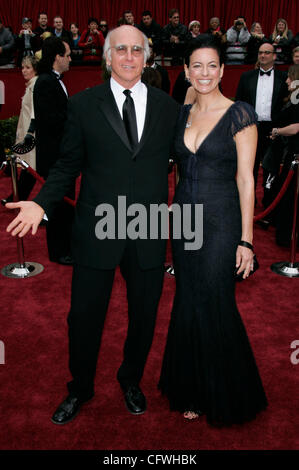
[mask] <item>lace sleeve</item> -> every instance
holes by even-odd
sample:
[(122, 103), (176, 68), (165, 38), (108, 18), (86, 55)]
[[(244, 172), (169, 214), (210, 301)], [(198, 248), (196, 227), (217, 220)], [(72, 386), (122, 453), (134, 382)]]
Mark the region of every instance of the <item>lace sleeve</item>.
[(240, 101), (239, 100), (234, 107), (232, 115), (232, 122), (231, 129), (233, 137), (237, 133), (242, 130), (246, 127), (257, 124), (257, 115), (253, 107), (247, 103)]

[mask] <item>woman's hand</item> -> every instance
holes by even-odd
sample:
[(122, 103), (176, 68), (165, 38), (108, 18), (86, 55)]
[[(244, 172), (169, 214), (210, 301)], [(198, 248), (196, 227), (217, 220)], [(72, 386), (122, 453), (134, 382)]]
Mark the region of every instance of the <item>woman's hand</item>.
[(253, 268), (253, 255), (254, 257), (253, 251), (249, 248), (238, 245), (238, 247), (236, 253), (236, 268), (238, 268), (237, 274), (244, 272), (242, 277), (245, 279), (249, 276), (251, 270), (252, 272)]

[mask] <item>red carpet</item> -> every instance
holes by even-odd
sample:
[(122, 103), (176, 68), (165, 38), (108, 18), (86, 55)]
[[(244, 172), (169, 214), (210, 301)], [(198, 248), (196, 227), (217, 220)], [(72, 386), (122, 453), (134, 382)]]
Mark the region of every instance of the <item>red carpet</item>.
[[(0, 449), (107, 449), (135, 450), (176, 449), (184, 450), (247, 449), (299, 449), (298, 427), (299, 423), (299, 365), (293, 365), (290, 360), (292, 341), (299, 340), (298, 319), (299, 304), (297, 292), (299, 279), (288, 279), (272, 273), (269, 267), (275, 261), (289, 260), (288, 250), (275, 246), (273, 228), (266, 232), (255, 228), (255, 245), (261, 267), (253, 277), (238, 285), (238, 304), (255, 354), (269, 402), (269, 407), (252, 422), (245, 425), (222, 429), (215, 429), (208, 426), (203, 418), (193, 422), (186, 422), (179, 413), (169, 412), (167, 400), (160, 396), (157, 386), (174, 291), (174, 278), (166, 277), (158, 315), (156, 333), (142, 383), (142, 387), (148, 399), (148, 410), (144, 415), (135, 417), (129, 414), (125, 408), (121, 392), (115, 377), (121, 359), (127, 321), (124, 283), (118, 271), (104, 332), (96, 380), (96, 394), (93, 400), (84, 406), (79, 416), (70, 424), (60, 427), (51, 423), (50, 418), (57, 405), (66, 394), (65, 382), (69, 379), (66, 317), (69, 305), (71, 268), (48, 262), (45, 240), (45, 232), (42, 227), (36, 237), (28, 236), (25, 240), (25, 260), (41, 262), (46, 269), (39, 276), (22, 280), (8, 279), (0, 275), (0, 339), (5, 345), (5, 364), (0, 365), (0, 404), (1, 422)], [(16, 261), (16, 242), (4, 231), (13, 215), (1, 206), (0, 211), (0, 267)], [(0, 176), (0, 196), (5, 197), (10, 189), (10, 180)]]

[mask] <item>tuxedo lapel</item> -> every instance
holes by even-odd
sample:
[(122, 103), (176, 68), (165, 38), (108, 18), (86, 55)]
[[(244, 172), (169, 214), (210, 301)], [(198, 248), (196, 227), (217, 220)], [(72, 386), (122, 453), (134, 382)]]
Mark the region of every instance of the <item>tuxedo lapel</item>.
[(259, 74), (259, 70), (255, 70), (253, 74), (252, 78), (249, 85), (250, 87), (250, 92), (252, 105), (255, 109), (256, 103), (257, 83), (258, 81)]
[(281, 82), (280, 75), (279, 77), (276, 70), (274, 70), (274, 81), (272, 99), (272, 105), (271, 109), (273, 110), (275, 108), (275, 104), (279, 96), (280, 91), (281, 87)]
[(59, 93), (63, 99), (68, 100), (68, 94), (67, 96), (63, 88), (60, 83), (59, 78), (52, 70), (51, 75), (51, 76)]
[(132, 158), (134, 159), (145, 143), (149, 135), (151, 134), (153, 127), (159, 118), (161, 112), (159, 102), (154, 95), (151, 87), (147, 87), (148, 89), (147, 99), (147, 103), (144, 127), (142, 135), (140, 140), (133, 154)]
[[(98, 107), (127, 148), (132, 152), (132, 149), (127, 134), (123, 121), (121, 117), (108, 81), (105, 84), (97, 88), (96, 95), (98, 102)], [(132, 158), (134, 159), (143, 146), (151, 132), (153, 127), (159, 118), (161, 111), (161, 106), (154, 94), (151, 87), (148, 87), (147, 103), (144, 127), (141, 138), (135, 150), (132, 154)]]
[(98, 91), (96, 95), (98, 100), (98, 106), (100, 110), (108, 121), (111, 126), (118, 135), (126, 147), (131, 151), (132, 150), (123, 121), (121, 117), (116, 103), (108, 81), (102, 86), (98, 88), (99, 92)]

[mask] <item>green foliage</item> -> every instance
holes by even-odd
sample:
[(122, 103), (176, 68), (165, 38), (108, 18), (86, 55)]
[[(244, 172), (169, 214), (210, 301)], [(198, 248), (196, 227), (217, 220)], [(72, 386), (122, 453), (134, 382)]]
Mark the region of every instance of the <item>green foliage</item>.
[(4, 148), (5, 149), (11, 149), (12, 146), (15, 142), (16, 136), (16, 132), (18, 120), (18, 116), (13, 116), (7, 119), (1, 120), (0, 121), (0, 147)]

